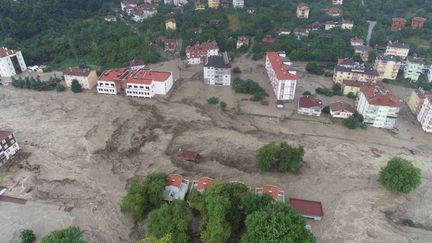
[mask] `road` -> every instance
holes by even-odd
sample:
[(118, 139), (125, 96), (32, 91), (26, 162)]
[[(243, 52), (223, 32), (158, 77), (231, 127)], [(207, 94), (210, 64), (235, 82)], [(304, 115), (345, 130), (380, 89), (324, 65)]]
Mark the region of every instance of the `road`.
[(373, 32), (373, 30), (376, 24), (376, 21), (367, 21), (369, 24), (367, 39), (366, 42), (367, 40), (367, 46), (371, 45), (370, 44), (370, 40)]

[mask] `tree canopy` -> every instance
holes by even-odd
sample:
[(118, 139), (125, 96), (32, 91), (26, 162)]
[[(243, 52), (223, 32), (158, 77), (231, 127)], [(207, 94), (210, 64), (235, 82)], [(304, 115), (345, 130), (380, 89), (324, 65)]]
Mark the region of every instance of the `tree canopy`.
[(302, 216), (299, 215), (293, 208), (286, 204), (278, 202), (267, 205), (263, 210), (257, 211), (247, 216), (245, 223), (246, 225), (246, 232), (242, 237), (241, 242), (248, 243), (262, 243), (260, 242), (277, 243), (281, 242), (288, 243), (302, 242), (307, 243), (315, 242), (315, 238), (311, 232), (305, 228), (306, 223)]
[(303, 157), (305, 152), (302, 146), (297, 147), (293, 147), (289, 145), (285, 142), (278, 144), (273, 143), (267, 144), (261, 147), (257, 152), (257, 157), (258, 163), (261, 169), (265, 171), (277, 171), (281, 172), (294, 171), (298, 169), (303, 161)]
[(86, 241), (82, 239), (83, 235), (83, 232), (79, 227), (73, 226), (67, 228), (59, 230), (56, 230), (50, 233), (44, 237), (42, 238), (41, 243), (86, 243)]
[(141, 182), (138, 180), (133, 180), (130, 185), (126, 196), (122, 198), (121, 207), (122, 210), (130, 213), (135, 220), (139, 220), (143, 218), (145, 214), (151, 211), (151, 210), (159, 208), (163, 203), (163, 191), (165, 187), (166, 178), (166, 174), (162, 173), (155, 173), (147, 176), (143, 182)]
[(410, 161), (399, 157), (395, 157), (389, 161), (385, 167), (381, 169), (380, 173), (379, 178), (380, 183), (392, 191), (397, 192), (408, 193), (420, 186), (421, 182), (421, 170), (413, 165)]

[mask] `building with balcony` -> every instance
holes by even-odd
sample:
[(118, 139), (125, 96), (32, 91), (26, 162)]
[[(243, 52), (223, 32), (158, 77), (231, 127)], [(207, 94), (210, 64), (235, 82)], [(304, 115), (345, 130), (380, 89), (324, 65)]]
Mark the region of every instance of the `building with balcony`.
[(428, 133), (432, 133), (432, 96), (428, 95), (430, 96), (426, 96), (423, 103), (417, 116), (417, 119), (420, 123), (423, 130)]
[(306, 3), (301, 3), (297, 6), (297, 10), (296, 12), (297, 18), (301, 18), (308, 19), (309, 17), (310, 8), (308, 4)]
[(374, 64), (374, 68), (378, 71), (380, 79), (386, 79), (395, 80), (397, 77), (402, 64), (402, 60), (401, 58), (397, 56), (387, 55), (378, 55), (376, 59)]
[(208, 42), (198, 43), (193, 46), (190, 46), (186, 48), (186, 55), (188, 63), (189, 64), (193, 65), (200, 64), (204, 62), (206, 57), (211, 56), (218, 55), (219, 53), (219, 48), (216, 42), (214, 41), (211, 42), (207, 41)]
[(364, 123), (370, 126), (376, 127), (378, 128), (393, 129), (399, 112), (400, 107), (400, 103), (398, 98), (389, 90), (378, 86), (372, 85), (363, 85), (360, 89), (356, 102), (356, 108), (359, 114), (361, 114), (364, 118)]
[(1, 167), (10, 159), (17, 153), (20, 148), (13, 132), (12, 131), (8, 131), (0, 130), (0, 167)]
[(291, 62), (284, 52), (267, 52), (266, 55), (265, 66), (270, 83), (273, 91), (278, 101), (290, 101), (294, 99), (295, 95), (296, 87), (298, 79), (297, 73), (292, 66)]
[(16, 50), (3, 47), (0, 47), (0, 77), (11, 77), (13, 76), (21, 73), (27, 69), (27, 67), (21, 52), (20, 50)]
[(333, 81), (334, 83), (338, 83), (342, 85), (344, 80), (354, 80), (359, 82), (368, 83), (376, 83), (381, 81), (379, 74), (374, 68), (369, 67), (362, 63), (355, 62), (351, 59), (344, 59), (339, 61), (334, 70)]
[(231, 65), (227, 53), (212, 56), (207, 57), (204, 66), (204, 84), (227, 86), (231, 85)]
[(406, 59), (409, 54), (410, 48), (408, 44), (396, 42), (389, 42), (386, 48), (384, 55), (390, 55), (397, 56), (403, 59)]
[(424, 59), (415, 57), (408, 57), (405, 63), (404, 70), (404, 78), (414, 82), (417, 82), (425, 67)]

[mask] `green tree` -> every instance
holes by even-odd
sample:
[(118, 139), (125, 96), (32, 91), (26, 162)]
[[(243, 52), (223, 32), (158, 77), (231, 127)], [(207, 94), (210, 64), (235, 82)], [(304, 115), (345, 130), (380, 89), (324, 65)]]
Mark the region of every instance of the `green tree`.
[(240, 68), (238, 67), (234, 67), (233, 69), (233, 73), (238, 74), (240, 74), (242, 72)]
[(325, 106), (324, 108), (323, 106), (322, 112), (326, 114), (329, 114), (330, 112), (330, 106)]
[(360, 125), (360, 124), (356, 117), (355, 116), (351, 116), (347, 118), (346, 117), (343, 121), (343, 124), (350, 129), (355, 129), (359, 127)]
[(161, 237), (165, 235), (171, 235), (174, 242), (179, 243), (185, 243), (190, 242), (188, 232), (188, 228), (192, 220), (192, 216), (190, 212), (187, 208), (185, 202), (181, 200), (177, 200), (170, 204), (166, 204), (162, 205), (159, 209), (154, 210), (149, 214), (148, 221), (148, 232), (152, 235), (157, 237)]
[(162, 173), (154, 173), (156, 174), (151, 174), (142, 182), (136, 179), (132, 181), (130, 185), (126, 196), (122, 198), (121, 207), (123, 211), (131, 213), (132, 217), (136, 220), (140, 220), (144, 217), (146, 213), (150, 212), (151, 210), (159, 208), (163, 203), (163, 191), (165, 187), (166, 178), (166, 174)]
[(324, 69), (319, 66), (316, 62), (310, 62), (308, 63), (307, 63), (306, 67), (306, 71), (312, 74), (319, 75), (323, 75), (324, 73)]
[(25, 229), (20, 232), (20, 239), (21, 243), (32, 243), (36, 241), (36, 237), (33, 231), (29, 229)]
[(159, 238), (152, 236), (148, 237), (144, 239), (142, 239), (137, 243), (173, 243), (173, 241), (171, 235), (166, 235), (160, 238)]
[(44, 237), (42, 238), (41, 243), (86, 243), (86, 241), (82, 239), (83, 237), (83, 233), (84, 233), (80, 228), (75, 226), (72, 226), (67, 228), (59, 230), (56, 230), (50, 233)]
[(61, 84), (57, 84), (56, 86), (56, 90), (57, 92), (61, 92), (65, 91), (65, 86)]
[(227, 106), (227, 103), (223, 101), (219, 101), (221, 102), (219, 104), (222, 111), (225, 111)]
[(242, 237), (241, 242), (254, 243), (259, 243), (263, 242), (270, 243), (284, 242), (291, 243), (297, 242), (310, 243), (315, 242), (315, 236), (307, 229), (305, 227), (306, 222), (293, 208), (286, 204), (278, 202), (267, 205), (265, 209), (255, 212), (247, 216), (245, 223), (246, 225), (246, 232)]
[(258, 195), (252, 192), (247, 192), (242, 198), (242, 204), (245, 214), (248, 215), (257, 211), (262, 211), (265, 207), (274, 202), (274, 199), (268, 194)]
[(368, 55), (368, 61), (372, 62), (375, 61), (375, 60), (377, 56), (377, 55), (376, 51), (370, 51)]
[(271, 143), (263, 146), (258, 150), (257, 155), (257, 159), (259, 163), (260, 168), (265, 171), (269, 171), (273, 168), (274, 164), (276, 164), (278, 159), (277, 156), (278, 147), (275, 143)]
[(258, 150), (257, 155), (258, 164), (262, 170), (267, 171), (275, 170), (280, 172), (293, 171), (297, 170), (300, 166), (305, 152), (303, 147), (301, 145), (297, 148), (291, 146), (284, 142), (277, 145), (273, 143), (265, 145)]
[(72, 92), (77, 93), (82, 92), (82, 87), (80, 83), (79, 84), (78, 80), (74, 79), (73, 81), (72, 79), (71, 88)]
[(379, 180), (382, 185), (386, 187), (392, 191), (397, 192), (408, 193), (420, 186), (421, 182), (421, 170), (413, 165), (410, 161), (399, 157), (395, 157), (389, 161), (385, 167), (381, 169), (379, 176)]
[(206, 101), (210, 104), (218, 104), (219, 102), (219, 98), (217, 97), (211, 97)]

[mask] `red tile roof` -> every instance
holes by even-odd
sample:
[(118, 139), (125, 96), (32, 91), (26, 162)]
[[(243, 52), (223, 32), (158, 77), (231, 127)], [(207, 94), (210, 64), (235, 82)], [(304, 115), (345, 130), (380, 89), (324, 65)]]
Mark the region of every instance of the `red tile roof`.
[(11, 131), (0, 130), (0, 140), (6, 139), (7, 137), (13, 134), (13, 132)]
[(87, 77), (90, 73), (93, 70), (91, 70), (87, 68), (83, 69), (84, 68), (79, 68), (73, 67), (75, 68), (70, 67), (65, 69), (64, 69), (63, 73), (64, 75), (77, 76)]
[(237, 43), (247, 44), (248, 46), (250, 38), (246, 36), (238, 36), (237, 41)]
[(266, 185), (261, 188), (257, 188), (257, 192), (261, 192), (264, 193), (269, 194), (271, 195), (273, 199), (278, 200), (279, 198), (283, 193), (283, 191), (279, 190), (279, 188), (275, 186), (271, 185)]
[(6, 57), (7, 56), (16, 54), (19, 50), (9, 49), (10, 48), (1, 47), (0, 50), (0, 58)]
[(321, 202), (292, 198), (290, 198), (290, 205), (295, 209), (301, 214), (303, 215), (318, 216), (324, 216)]
[(212, 179), (208, 177), (204, 177), (199, 179), (196, 181), (196, 189), (200, 191), (205, 190), (207, 190), (211, 188), (213, 183), (213, 179)]
[(334, 102), (330, 104), (330, 107), (331, 111), (336, 112), (347, 112), (354, 113), (355, 111), (353, 107), (347, 103), (342, 101), (337, 101), (339, 102)]
[(122, 68), (118, 69), (111, 69), (104, 71), (101, 75), (98, 80), (99, 81), (111, 82), (120, 81), (130, 73), (130, 70), (129, 70), (125, 68)]
[(365, 85), (361, 87), (361, 91), (365, 96), (369, 104), (380, 106), (396, 107), (400, 107), (400, 103), (398, 98), (388, 89), (383, 89), (382, 87), (370, 85)]
[(192, 58), (201, 57), (199, 58), (207, 56), (207, 52), (210, 50), (218, 50), (219, 48), (216, 42), (214, 41), (212, 42), (204, 42), (200, 44), (195, 44), (197, 45), (187, 47), (186, 49), (186, 53)]
[(318, 107), (322, 107), (322, 101), (319, 99), (313, 96), (303, 96), (299, 98), (298, 106), (302, 108), (309, 108)]
[(169, 72), (155, 71), (141, 69), (132, 73), (128, 76), (126, 77), (125, 81), (128, 83), (147, 84), (151, 84), (153, 80), (154, 81), (163, 82), (167, 80), (171, 75), (172, 74)]
[(407, 20), (403, 18), (392, 18), (392, 21), (395, 22), (405, 22), (406, 24)]
[(285, 57), (280, 56), (278, 52), (267, 52), (267, 57), (275, 73), (278, 80), (298, 80), (298, 75), (294, 74), (288, 72), (293, 70), (293, 67), (283, 63), (288, 59)]
[(183, 180), (183, 176), (176, 174), (171, 174), (167, 176), (166, 182), (166, 186), (172, 186), (180, 188)]
[(196, 161), (199, 156), (199, 153), (192, 151), (180, 150), (177, 152), (177, 156), (186, 159), (184, 160), (192, 161)]
[(343, 85), (344, 85), (352, 87), (360, 87), (365, 84), (356, 80), (343, 80)]

